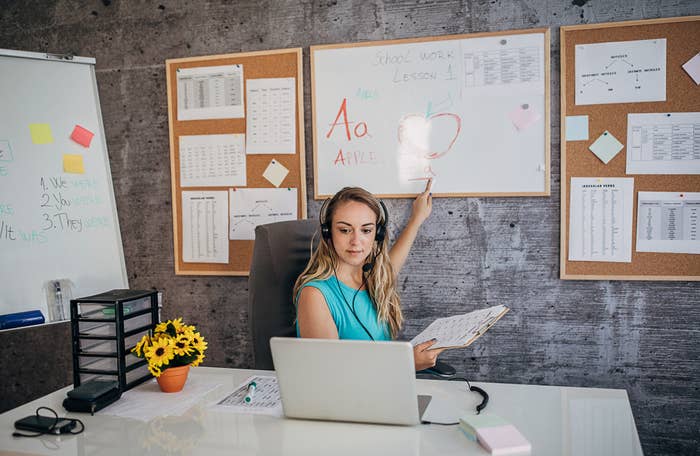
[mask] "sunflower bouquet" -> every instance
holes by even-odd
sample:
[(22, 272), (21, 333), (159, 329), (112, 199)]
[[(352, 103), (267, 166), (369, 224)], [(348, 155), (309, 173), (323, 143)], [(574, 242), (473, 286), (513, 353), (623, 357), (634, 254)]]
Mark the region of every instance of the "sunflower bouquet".
[(207, 343), (194, 326), (183, 324), (181, 318), (159, 323), (155, 328), (153, 335), (145, 334), (131, 351), (135, 356), (148, 360), (148, 369), (157, 378), (168, 368), (190, 365), (194, 367), (198, 366), (205, 358), (204, 353), (207, 348)]

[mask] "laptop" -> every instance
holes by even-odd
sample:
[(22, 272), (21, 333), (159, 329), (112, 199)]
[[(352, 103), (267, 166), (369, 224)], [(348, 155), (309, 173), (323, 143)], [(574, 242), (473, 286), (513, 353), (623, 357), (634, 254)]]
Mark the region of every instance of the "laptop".
[(404, 425), (418, 425), (431, 397), (416, 394), (416, 381), (412, 345), (407, 342), (384, 342), (274, 337), (269, 340), (285, 416), (292, 418)]

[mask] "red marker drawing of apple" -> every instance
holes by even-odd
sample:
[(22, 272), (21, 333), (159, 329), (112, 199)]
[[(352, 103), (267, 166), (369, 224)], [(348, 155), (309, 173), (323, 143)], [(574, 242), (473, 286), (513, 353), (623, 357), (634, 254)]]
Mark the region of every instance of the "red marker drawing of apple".
[(458, 115), (447, 112), (434, 114), (428, 117), (420, 114), (407, 114), (400, 120), (398, 130), (398, 139), (399, 143), (427, 159), (437, 159), (448, 153), (454, 144), (461, 130), (461, 120)]

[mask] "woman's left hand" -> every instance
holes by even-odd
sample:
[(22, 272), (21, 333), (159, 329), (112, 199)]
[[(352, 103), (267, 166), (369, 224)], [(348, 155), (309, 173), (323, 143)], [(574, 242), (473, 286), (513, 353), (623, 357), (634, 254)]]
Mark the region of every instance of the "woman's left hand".
[(411, 218), (417, 223), (422, 224), (429, 216), (432, 210), (432, 195), (431, 190), (432, 182), (432, 178), (430, 178), (427, 183), (424, 192), (423, 192), (417, 196), (413, 203)]
[(436, 339), (432, 339), (419, 344), (413, 347), (414, 355), (414, 360), (415, 370), (419, 371), (433, 367), (436, 363), (438, 355), (442, 353), (447, 348), (430, 349), (430, 347), (436, 343)]

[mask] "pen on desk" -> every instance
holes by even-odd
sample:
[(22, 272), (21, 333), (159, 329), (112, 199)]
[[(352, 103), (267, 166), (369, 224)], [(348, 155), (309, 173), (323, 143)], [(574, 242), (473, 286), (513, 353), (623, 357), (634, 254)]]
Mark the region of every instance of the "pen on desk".
[(252, 381), (248, 384), (248, 385), (246, 394), (244, 400), (246, 403), (250, 403), (252, 400), (253, 395), (256, 388), (256, 382)]

